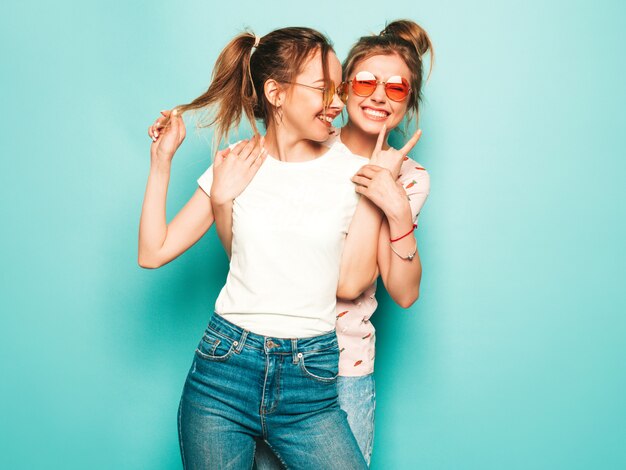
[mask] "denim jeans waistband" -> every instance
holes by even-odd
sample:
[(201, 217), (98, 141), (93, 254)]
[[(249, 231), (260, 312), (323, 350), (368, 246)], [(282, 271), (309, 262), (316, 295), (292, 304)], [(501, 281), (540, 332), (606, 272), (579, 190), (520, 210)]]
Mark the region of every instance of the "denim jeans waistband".
[(335, 330), (324, 334), (312, 337), (287, 339), (289, 338), (277, 338), (260, 335), (244, 329), (227, 320), (218, 314), (214, 313), (209, 323), (208, 328), (217, 334), (238, 342), (237, 349), (240, 350), (245, 347), (264, 351), (269, 354), (296, 354), (300, 352), (304, 353), (324, 350), (338, 347)]

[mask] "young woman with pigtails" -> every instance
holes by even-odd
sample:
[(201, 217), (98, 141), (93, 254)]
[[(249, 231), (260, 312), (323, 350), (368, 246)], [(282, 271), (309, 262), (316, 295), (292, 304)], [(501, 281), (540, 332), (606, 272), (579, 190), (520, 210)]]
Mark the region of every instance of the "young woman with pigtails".
[[(150, 171), (142, 211), (139, 235), (139, 264), (150, 269), (164, 265), (186, 251), (216, 222), (218, 233), (230, 256), (229, 274), (215, 305), (215, 312), (198, 346), (184, 386), (178, 414), (180, 448), (184, 467), (206, 469), (251, 468), (256, 442), (269, 445), (285, 467), (302, 469), (361, 468), (368, 467), (336, 397), (339, 351), (335, 329), (337, 296), (350, 295), (356, 285), (367, 284), (375, 268), (375, 220), (365, 198), (359, 198), (351, 178), (368, 160), (353, 154), (339, 141), (325, 146), (332, 121), (344, 107), (335, 90), (341, 79), (341, 65), (324, 35), (307, 28), (282, 28), (260, 38), (252, 34), (240, 34), (227, 45), (218, 58), (208, 91), (190, 103), (166, 112), (147, 131), (152, 139)], [(213, 165), (198, 179), (199, 189), (168, 225), (165, 207), (172, 158), (186, 135), (182, 112), (209, 109), (219, 143), (245, 114), (256, 135), (216, 153)], [(416, 135), (402, 150), (381, 149), (383, 140), (374, 148), (373, 163), (393, 169), (418, 140)], [(359, 273), (342, 256), (344, 245), (348, 253), (374, 253), (372, 266)], [(256, 133), (256, 120), (263, 120), (267, 131), (263, 138)]]
[[(407, 308), (417, 300), (422, 272), (414, 233), (418, 217), (430, 190), (429, 175), (421, 164), (405, 156), (399, 169), (388, 170), (372, 165), (364, 166), (353, 179), (358, 191), (369, 205), (378, 237), (375, 268), (368, 276), (342, 280), (350, 284), (346, 293), (352, 300), (338, 299), (336, 327), (340, 349), (339, 376), (337, 381), (339, 404), (347, 414), (350, 426), (368, 464), (371, 457), (374, 433), (375, 387), (373, 374), (375, 353), (375, 330), (370, 320), (377, 307), (375, 281), (379, 274), (389, 294), (398, 305)], [(365, 156), (374, 155), (381, 133), (386, 137), (406, 118), (418, 118), (424, 70), (424, 55), (430, 53), (430, 69), (432, 69), (433, 49), (427, 33), (417, 24), (407, 19), (389, 23), (378, 35), (362, 36), (351, 48), (343, 64), (343, 80), (340, 93), (346, 104), (348, 122), (327, 141), (328, 146), (339, 142), (355, 154)], [(263, 443), (257, 449), (256, 461), (258, 470), (280, 469), (281, 464)], [(346, 245), (343, 262), (362, 263), (352, 269), (366, 273), (372, 264), (357, 252), (355, 245)]]

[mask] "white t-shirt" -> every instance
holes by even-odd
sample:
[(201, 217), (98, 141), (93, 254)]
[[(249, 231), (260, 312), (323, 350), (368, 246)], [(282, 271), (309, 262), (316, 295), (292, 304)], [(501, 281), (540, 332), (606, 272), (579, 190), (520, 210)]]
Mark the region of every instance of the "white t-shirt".
[[(339, 277), (340, 261), (346, 235), (359, 198), (350, 179), (368, 160), (353, 154), (338, 141), (322, 156), (307, 162), (282, 162), (269, 155), (249, 185), (234, 201), (232, 252), (227, 280), (216, 301), (215, 312), (237, 325), (258, 334), (282, 338), (310, 337), (334, 330), (336, 317), (336, 291)], [(213, 170), (211, 166), (198, 180), (199, 185), (209, 196), (213, 178)]]

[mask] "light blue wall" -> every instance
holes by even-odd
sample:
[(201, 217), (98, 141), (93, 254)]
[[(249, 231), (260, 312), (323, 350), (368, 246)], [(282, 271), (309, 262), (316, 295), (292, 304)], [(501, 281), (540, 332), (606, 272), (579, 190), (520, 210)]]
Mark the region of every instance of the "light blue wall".
[[(373, 469), (614, 469), (626, 467), (625, 303), (622, 284), (625, 276), (624, 144), (626, 9), (623, 2), (414, 2), (312, 2), (305, 6), (292, 2), (208, 2), (59, 2), (16, 2), (4, 7), (0, 20), (1, 79), (0, 182), (2, 283), (0, 301), (0, 468), (119, 469), (167, 469), (180, 468), (175, 418), (180, 391), (197, 342), (226, 273), (228, 265), (213, 231), (179, 260), (157, 271), (142, 271), (136, 264), (136, 235), (149, 158), (146, 129), (160, 109), (189, 100), (206, 89), (213, 62), (222, 46), (245, 25), (262, 34), (285, 25), (310, 25), (331, 35), (341, 58), (358, 35), (380, 30), (385, 21), (408, 16), (429, 30), (437, 50), (437, 65), (425, 91), (422, 125), (424, 135), (413, 155), (430, 170), (433, 191), (421, 218), (419, 241), (425, 269), (420, 301), (406, 312), (395, 307), (384, 294), (375, 322), (378, 328), (378, 413)], [(173, 215), (195, 189), (195, 179), (209, 164), (208, 135), (191, 132), (175, 160), (168, 204)]]

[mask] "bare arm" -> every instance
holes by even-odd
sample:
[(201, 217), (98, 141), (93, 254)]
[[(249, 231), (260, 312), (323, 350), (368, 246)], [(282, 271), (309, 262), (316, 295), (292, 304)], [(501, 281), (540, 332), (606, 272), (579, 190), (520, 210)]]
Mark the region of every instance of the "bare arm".
[[(410, 211), (406, 211), (406, 215), (391, 219), (385, 219), (381, 228), (378, 246), (378, 264), (382, 280), (389, 294), (397, 304), (404, 308), (411, 306), (418, 298), (422, 272), (422, 268), (416, 241), (413, 231), (413, 224)], [(393, 248), (404, 257), (416, 252), (412, 260), (403, 259), (391, 250), (390, 238), (402, 235), (411, 231), (409, 235), (393, 243)]]
[(151, 148), (151, 165), (141, 214), (139, 232), (138, 263), (145, 268), (157, 268), (173, 260), (198, 241), (213, 223), (213, 215), (209, 197), (201, 189), (197, 189), (190, 199), (168, 225), (166, 219), (166, 201), (172, 158), (185, 137), (185, 128), (181, 117), (168, 112), (150, 128), (149, 133), (153, 141)]
[(353, 299), (357, 297), (378, 278), (377, 259), (377, 251), (378, 237), (383, 217), (382, 212), (367, 197), (361, 197), (350, 225), (342, 254), (339, 281), (337, 291), (337, 297), (345, 299)]
[(357, 297), (374, 282), (378, 275), (378, 247), (383, 213), (398, 214), (406, 203), (404, 192), (395, 182), (404, 156), (410, 151), (420, 138), (421, 131), (417, 131), (401, 150), (390, 149), (381, 150), (387, 128), (383, 126), (372, 157), (372, 164), (364, 166), (352, 179), (356, 186), (356, 190), (362, 197), (350, 227), (341, 261), (340, 278), (336, 295), (341, 298), (352, 299)]
[(214, 219), (210, 200), (202, 190), (198, 188), (186, 204), (178, 213), (170, 223), (166, 225), (165, 206), (165, 194), (167, 190), (154, 186), (164, 184), (160, 181), (153, 185), (149, 178), (140, 222), (138, 263), (143, 268), (158, 268), (168, 263), (180, 255), (193, 245), (206, 233), (213, 223)]
[(219, 238), (229, 259), (231, 258), (232, 252), (232, 237), (233, 239), (232, 228), (233, 219), (232, 217), (233, 201), (229, 201), (222, 204), (215, 204), (213, 209), (215, 216), (215, 220), (216, 230)]
[[(385, 212), (386, 217), (381, 230), (378, 252), (378, 264), (383, 282), (389, 294), (398, 305), (407, 308), (415, 302), (419, 297), (422, 268), (416, 241), (412, 227), (413, 221), (421, 211), (430, 190), (430, 180), (427, 171), (420, 171), (420, 176), (415, 178), (412, 183), (408, 185), (409, 189), (398, 191), (398, 203), (404, 196), (404, 204), (395, 206), (397, 210)], [(411, 260), (403, 259), (391, 250), (391, 245), (403, 258), (415, 251), (415, 257)], [(410, 232), (411, 234), (395, 242), (389, 241)], [(406, 195), (405, 190), (411, 194)]]

